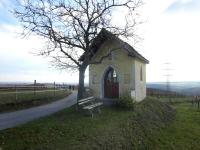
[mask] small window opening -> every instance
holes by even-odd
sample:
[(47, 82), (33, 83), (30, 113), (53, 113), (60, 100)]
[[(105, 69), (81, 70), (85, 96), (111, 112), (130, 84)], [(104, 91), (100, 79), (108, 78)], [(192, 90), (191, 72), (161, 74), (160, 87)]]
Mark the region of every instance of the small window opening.
[(140, 72), (140, 81), (143, 81), (143, 70), (141, 65)]
[(96, 74), (97, 73), (93, 74), (92, 79), (92, 84), (95, 84), (96, 82)]

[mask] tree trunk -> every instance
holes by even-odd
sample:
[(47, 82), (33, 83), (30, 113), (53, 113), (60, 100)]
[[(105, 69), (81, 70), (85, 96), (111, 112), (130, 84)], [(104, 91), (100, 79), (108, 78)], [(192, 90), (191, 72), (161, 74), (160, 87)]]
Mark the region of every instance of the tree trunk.
[(79, 70), (79, 83), (78, 90), (77, 101), (78, 103), (78, 99), (79, 100), (83, 98), (84, 90), (85, 90), (84, 87), (84, 79), (85, 71), (87, 67), (88, 66), (84, 65), (80, 67)]

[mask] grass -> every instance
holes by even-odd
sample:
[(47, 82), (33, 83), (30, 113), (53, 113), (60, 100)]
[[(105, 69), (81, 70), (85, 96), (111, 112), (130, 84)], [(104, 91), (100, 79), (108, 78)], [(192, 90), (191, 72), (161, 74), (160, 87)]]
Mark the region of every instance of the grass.
[(41, 150), (39, 149), (46, 150), (81, 149), (85, 150), (92, 149), (117, 149), (156, 149), (155, 141), (156, 143), (158, 141), (153, 139), (158, 137), (155, 131), (164, 130), (174, 118), (175, 112), (172, 108), (167, 105), (157, 101), (152, 100), (148, 100), (143, 102), (136, 106), (134, 111), (129, 111), (122, 109), (114, 107), (104, 107), (101, 115), (97, 115), (93, 118), (87, 116), (82, 112), (77, 112), (74, 107), (65, 110), (57, 113), (51, 116), (44, 118), (38, 120), (15, 128), (5, 130), (0, 132), (0, 147), (4, 150)]
[(74, 107), (64, 110), (53, 115), (15, 128), (0, 131), (0, 147), (4, 150), (65, 150), (82, 149), (80, 150), (99, 149), (113, 149), (117, 150), (124, 149), (134, 149), (143, 150), (152, 149), (157, 150), (166, 149), (182, 150), (199, 149), (200, 141), (200, 113), (197, 109), (192, 107), (190, 103), (176, 103), (172, 109), (169, 105), (153, 100), (149, 99), (144, 101), (136, 106), (134, 111), (129, 111), (113, 107), (104, 107), (102, 110), (102, 114), (96, 115), (93, 119), (82, 112), (77, 112)]
[(200, 141), (200, 111), (196, 108), (192, 107), (190, 103), (182, 103), (174, 105), (177, 111), (176, 120), (166, 128), (164, 129), (159, 132), (155, 133), (155, 136), (154, 143), (157, 144), (157, 149), (163, 149), (186, 150), (197, 150), (199, 149)]
[(65, 97), (69, 95), (70, 92), (66, 90), (62, 90), (58, 91), (55, 91), (55, 94), (54, 91), (38, 92), (34, 95), (33, 91), (32, 93), (28, 92), (24, 93), (18, 93), (16, 98), (16, 94), (14, 93), (4, 94), (0, 94), (0, 112), (4, 112), (17, 110), (20, 109), (27, 108), (44, 104), (57, 100), (58, 100)]
[(51, 116), (28, 124), (23, 126), (12, 129), (7, 130), (0, 132), (0, 141), (3, 141), (0, 144), (3, 149), (89, 149), (97, 147), (101, 147), (103, 146), (101, 142), (106, 143), (110, 143), (114, 137), (114, 135), (117, 135), (117, 131), (119, 118), (121, 119), (128, 116), (129, 112), (125, 113), (125, 114), (120, 111), (113, 109), (104, 108), (102, 114), (97, 116), (93, 119), (89, 117), (85, 116), (80, 113), (76, 112), (73, 107), (63, 111)]

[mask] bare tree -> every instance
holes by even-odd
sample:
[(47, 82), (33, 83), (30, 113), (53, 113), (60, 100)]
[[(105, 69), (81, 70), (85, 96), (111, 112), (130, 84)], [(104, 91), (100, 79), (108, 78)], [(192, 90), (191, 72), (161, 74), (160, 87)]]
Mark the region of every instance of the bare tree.
[[(27, 36), (33, 33), (43, 37), (48, 40), (47, 48), (40, 51), (40, 55), (52, 56), (55, 65), (60, 68), (63, 69), (69, 68), (73, 70), (76, 69), (79, 71), (79, 78), (78, 99), (81, 99), (83, 97), (84, 85), (84, 77), (85, 71), (88, 65), (92, 63), (91, 58), (94, 53), (90, 46), (95, 38), (103, 28), (111, 32), (117, 36), (134, 37), (135, 33), (134, 31), (136, 23), (134, 15), (135, 13), (135, 9), (139, 7), (143, 2), (140, 0), (24, 0), (20, 3), (20, 7), (17, 7), (14, 11), (15, 16), (17, 17), (22, 24), (24, 29), (23, 35)], [(123, 24), (113, 24), (113, 18), (116, 16), (112, 16), (119, 10), (124, 11), (121, 14)], [(79, 58), (84, 54), (84, 58), (81, 62)]]

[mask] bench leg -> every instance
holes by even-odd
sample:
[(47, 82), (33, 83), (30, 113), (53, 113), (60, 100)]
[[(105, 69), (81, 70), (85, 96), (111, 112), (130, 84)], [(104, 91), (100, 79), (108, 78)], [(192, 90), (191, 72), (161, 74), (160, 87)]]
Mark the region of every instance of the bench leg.
[(99, 115), (101, 112), (100, 107), (97, 108)]
[(76, 103), (76, 111), (79, 111), (79, 107)]
[(90, 113), (92, 118), (93, 118), (93, 114), (92, 110), (89, 110)]

